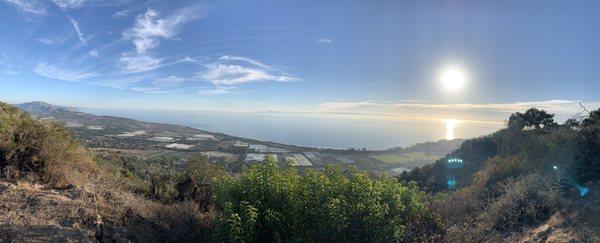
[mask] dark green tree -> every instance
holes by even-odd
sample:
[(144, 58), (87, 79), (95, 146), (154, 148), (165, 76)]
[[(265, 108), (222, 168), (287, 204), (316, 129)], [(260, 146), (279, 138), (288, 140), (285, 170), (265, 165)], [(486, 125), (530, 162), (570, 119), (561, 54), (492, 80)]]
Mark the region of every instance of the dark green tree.
[(540, 130), (542, 126), (545, 128), (556, 126), (556, 122), (553, 120), (554, 114), (547, 113), (546, 111), (535, 108), (530, 108), (524, 113), (517, 112), (512, 114), (509, 118), (508, 124), (509, 128), (518, 129), (522, 129), (526, 127), (533, 127), (537, 130)]
[(571, 118), (569, 119), (567, 119), (564, 123), (565, 126), (570, 127), (576, 127), (580, 125), (580, 123), (577, 119)]
[(589, 114), (589, 116), (583, 119), (581, 124), (584, 126), (600, 125), (600, 109), (592, 111)]

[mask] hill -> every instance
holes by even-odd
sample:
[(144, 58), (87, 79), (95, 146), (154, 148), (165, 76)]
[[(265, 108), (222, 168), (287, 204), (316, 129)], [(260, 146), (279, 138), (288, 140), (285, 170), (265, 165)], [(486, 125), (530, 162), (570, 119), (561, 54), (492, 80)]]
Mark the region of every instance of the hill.
[(583, 120), (568, 120), (565, 124), (559, 125), (552, 120), (552, 115), (536, 109), (531, 109), (524, 113), (515, 113), (509, 119), (508, 127), (490, 135), (465, 141), (459, 148), (432, 164), (403, 173), (399, 178), (403, 181), (415, 181), (423, 189), (437, 196), (435, 203), (440, 215), (446, 220), (448, 239), (464, 241), (497, 241), (503, 239), (515, 240), (533, 234), (537, 227), (561, 222), (559, 226), (546, 226), (546, 235), (555, 230), (572, 232), (568, 234), (584, 241), (599, 241), (598, 219), (600, 208), (596, 206), (600, 200), (598, 193), (600, 178), (600, 110), (590, 112)]
[(149, 159), (159, 157), (164, 157), (163, 162), (168, 160), (175, 163), (189, 156), (200, 155), (208, 155), (213, 162), (225, 163), (228, 170), (238, 173), (242, 167), (250, 162), (255, 161), (255, 157), (263, 158), (267, 154), (275, 154), (280, 164), (286, 164), (289, 158), (310, 161), (310, 167), (321, 168), (328, 164), (340, 164), (345, 165), (352, 164), (363, 170), (378, 174), (386, 173), (394, 175), (433, 162), (458, 147), (464, 140), (458, 139), (449, 141), (443, 140), (418, 144), (409, 147), (378, 151), (332, 149), (304, 147), (237, 137), (224, 134), (205, 131), (185, 126), (145, 122), (121, 117), (95, 115), (78, 111), (74, 108), (57, 106), (39, 101), (14, 105), (33, 116), (48, 120), (58, 121), (74, 134), (75, 139), (87, 147), (99, 150), (120, 153)]
[(386, 176), (373, 178), (351, 166), (329, 164), (322, 170), (305, 169), (300, 172), (290, 165), (279, 165), (273, 156), (269, 156), (262, 162), (246, 167), (237, 175), (229, 175), (221, 165), (209, 162), (205, 156), (187, 157), (179, 170), (170, 170), (166, 163), (147, 163), (133, 157), (111, 156), (90, 151), (71, 138), (67, 130), (52, 120), (33, 118), (12, 106), (0, 103), (0, 230), (0, 240), (51, 240), (130, 241), (244, 241), (249, 242), (320, 241), (421, 241), (482, 242), (579, 241), (594, 242), (599, 240), (600, 191), (600, 110), (590, 112), (583, 120), (572, 120), (560, 125), (552, 121), (552, 115), (535, 109), (509, 117), (508, 127), (488, 136), (467, 140), (456, 150), (432, 164), (404, 173), (398, 178)]

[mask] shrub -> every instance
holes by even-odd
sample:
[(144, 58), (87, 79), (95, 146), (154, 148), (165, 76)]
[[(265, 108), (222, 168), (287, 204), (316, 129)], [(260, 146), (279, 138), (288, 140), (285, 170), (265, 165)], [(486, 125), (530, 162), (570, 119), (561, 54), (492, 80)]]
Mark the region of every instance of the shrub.
[(5, 176), (18, 177), (26, 176), (30, 178), (39, 179), (57, 186), (61, 186), (71, 183), (83, 183), (86, 175), (93, 175), (96, 168), (93, 163), (85, 148), (72, 139), (70, 133), (56, 122), (38, 120), (32, 118), (24, 112), (4, 103), (0, 103), (0, 169), (4, 172)]
[(534, 226), (549, 219), (558, 208), (559, 200), (559, 193), (555, 191), (548, 179), (537, 174), (531, 174), (515, 181), (510, 181), (504, 185), (504, 191), (503, 195), (494, 201), (480, 218), (481, 222), (480, 227), (487, 227), (487, 229), (502, 233), (519, 231), (525, 226)]
[(344, 172), (340, 168), (329, 167), (323, 172), (310, 170), (303, 176), (298, 175), (293, 168), (278, 168), (273, 160), (267, 159), (264, 164), (257, 165), (243, 171), (239, 177), (232, 177), (215, 183), (215, 207), (220, 212), (215, 223), (215, 240), (222, 241), (334, 241), (389, 241), (416, 240), (426, 235), (431, 235), (439, 229), (439, 225), (433, 216), (427, 212), (427, 207), (422, 201), (422, 195), (414, 185), (404, 186), (392, 178), (372, 179), (365, 174), (354, 169)]

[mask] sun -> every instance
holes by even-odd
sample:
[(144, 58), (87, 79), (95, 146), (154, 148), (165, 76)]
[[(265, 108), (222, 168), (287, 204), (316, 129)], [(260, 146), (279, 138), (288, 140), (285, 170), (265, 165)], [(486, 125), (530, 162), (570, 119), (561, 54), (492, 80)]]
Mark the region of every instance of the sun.
[(443, 71), (441, 75), (441, 80), (442, 84), (446, 90), (452, 91), (456, 91), (462, 88), (463, 87), (466, 80), (466, 76), (464, 71), (459, 68), (453, 67), (443, 70)]

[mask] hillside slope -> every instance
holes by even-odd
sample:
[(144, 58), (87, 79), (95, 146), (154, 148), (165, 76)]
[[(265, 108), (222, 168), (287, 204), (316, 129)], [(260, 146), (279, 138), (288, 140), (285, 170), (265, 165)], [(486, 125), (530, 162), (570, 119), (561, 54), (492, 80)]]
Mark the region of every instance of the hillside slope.
[[(446, 223), (447, 240), (456, 241), (494, 241), (505, 240), (510, 241), (522, 238), (533, 237), (535, 231), (559, 214), (565, 223), (551, 229), (574, 232), (579, 239), (586, 241), (596, 241), (600, 239), (600, 230), (597, 219), (600, 218), (600, 197), (598, 193), (600, 181), (600, 110), (590, 112), (583, 120), (571, 120), (559, 126), (552, 119), (552, 115), (536, 109), (531, 109), (524, 113), (516, 113), (510, 118), (508, 127), (490, 135), (465, 141), (458, 149), (432, 164), (404, 173), (399, 177), (403, 181), (415, 181), (422, 188), (431, 193), (436, 210)], [(544, 229), (544, 234), (554, 231)]]

